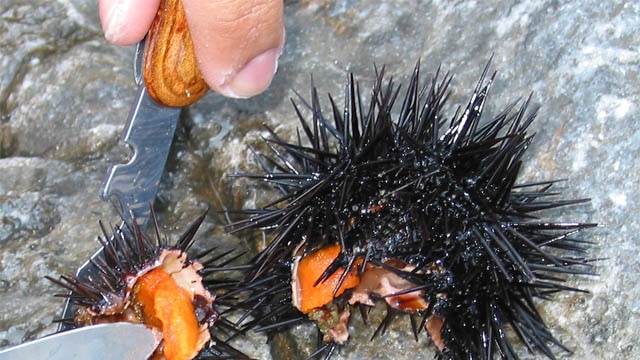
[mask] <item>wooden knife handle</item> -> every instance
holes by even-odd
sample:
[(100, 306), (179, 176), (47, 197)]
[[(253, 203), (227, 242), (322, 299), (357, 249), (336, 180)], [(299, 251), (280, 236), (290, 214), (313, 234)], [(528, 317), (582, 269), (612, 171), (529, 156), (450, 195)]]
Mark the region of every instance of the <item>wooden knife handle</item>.
[(199, 70), (195, 56), (193, 43), (189, 31), (183, 6), (180, 0), (161, 0), (160, 6), (148, 33), (144, 56), (143, 75), (146, 86), (151, 97), (160, 104), (171, 107), (182, 107), (190, 105), (206, 94), (208, 88)]

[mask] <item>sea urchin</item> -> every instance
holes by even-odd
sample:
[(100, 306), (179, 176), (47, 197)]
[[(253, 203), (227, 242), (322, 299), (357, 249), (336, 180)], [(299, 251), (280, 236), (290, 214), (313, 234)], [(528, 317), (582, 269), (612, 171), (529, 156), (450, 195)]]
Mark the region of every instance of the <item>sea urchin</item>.
[(155, 238), (149, 237), (135, 221), (108, 229), (101, 223), (103, 237), (99, 238), (102, 248), (101, 252), (94, 256), (78, 275), (65, 275), (58, 279), (47, 277), (70, 292), (61, 296), (69, 299), (73, 311), (66, 311), (71, 318), (62, 319), (67, 328), (122, 321), (144, 324), (153, 330), (158, 344), (153, 359), (183, 360), (196, 358), (205, 347), (208, 354), (241, 354), (215, 337), (213, 325), (219, 325), (219, 313), (215, 307), (215, 297), (206, 287), (207, 268), (227, 254), (213, 255), (212, 249), (190, 258), (187, 254), (193, 243), (195, 234), (207, 214), (199, 217), (173, 246), (160, 236), (155, 214), (151, 213), (155, 231)]
[[(243, 300), (236, 306), (246, 312), (241, 328), (274, 332), (305, 319), (316, 320), (325, 342), (313, 356), (330, 353), (347, 340), (350, 310), (354, 304), (362, 308), (382, 299), (387, 303), (387, 315), (374, 334), (382, 334), (397, 312), (409, 313), (415, 335), (425, 328), (443, 359), (468, 359), (517, 358), (517, 351), (507, 333), (511, 330), (528, 349), (554, 359), (553, 345), (566, 350), (547, 328), (536, 306), (536, 299), (548, 299), (549, 294), (565, 290), (580, 291), (562, 284), (567, 274), (591, 274), (589, 260), (583, 256), (589, 243), (577, 237), (578, 232), (595, 224), (545, 221), (535, 217), (539, 211), (580, 203), (588, 200), (563, 200), (551, 189), (557, 181), (518, 184), (522, 156), (533, 138), (526, 133), (537, 112), (527, 110), (529, 99), (518, 107), (516, 102), (490, 121), (481, 118), (493, 76), (487, 77), (487, 65), (467, 105), (449, 119), (443, 116), (451, 75), (436, 76), (425, 87), (419, 83), (420, 71), (417, 65), (405, 91), (376, 69), (376, 80), (367, 103), (351, 74), (347, 85), (343, 109), (330, 97), (329, 117), (322, 111), (317, 90), (313, 87), (310, 103), (301, 98), (303, 108), (292, 102), (302, 128), (294, 142), (288, 142), (268, 127), (271, 155), (256, 152), (256, 158), (265, 174), (239, 174), (273, 184), (283, 196), (262, 208), (245, 211), (251, 216), (229, 225), (232, 232), (259, 227), (273, 232), (272, 240), (250, 263), (249, 271), (231, 294)], [(306, 109), (312, 114), (309, 120), (305, 117)]]

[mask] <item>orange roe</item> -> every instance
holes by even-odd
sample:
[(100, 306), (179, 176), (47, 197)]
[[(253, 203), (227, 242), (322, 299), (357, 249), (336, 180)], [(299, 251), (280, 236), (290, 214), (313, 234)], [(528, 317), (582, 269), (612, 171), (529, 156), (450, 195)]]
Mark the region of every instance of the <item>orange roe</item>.
[(194, 358), (199, 352), (198, 340), (200, 331), (193, 304), (189, 293), (178, 285), (171, 275), (160, 267), (152, 270), (138, 279), (136, 297), (142, 307), (143, 315), (145, 324), (158, 328), (162, 331), (163, 339), (162, 353), (167, 360), (185, 360)]
[(340, 246), (336, 244), (316, 251), (306, 256), (299, 261), (293, 284), (293, 291), (297, 291), (298, 304), (294, 304), (301, 312), (306, 314), (331, 302), (336, 297), (359, 284), (360, 280), (357, 270), (357, 266), (362, 262), (357, 260), (345, 277), (340, 287), (335, 291), (345, 268), (339, 268), (329, 277), (316, 285), (315, 284), (325, 271), (338, 256), (341, 250)]

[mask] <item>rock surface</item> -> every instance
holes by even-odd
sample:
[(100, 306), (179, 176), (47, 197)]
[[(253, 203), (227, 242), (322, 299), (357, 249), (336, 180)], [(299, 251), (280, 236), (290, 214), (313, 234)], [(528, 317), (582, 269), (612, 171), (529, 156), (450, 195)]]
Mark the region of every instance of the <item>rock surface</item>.
[[(573, 358), (628, 359), (636, 358), (636, 329), (640, 328), (639, 239), (640, 170), (637, 159), (640, 154), (640, 88), (640, 39), (636, 34), (640, 19), (640, 5), (630, 2), (495, 1), (488, 7), (477, 1), (387, 1), (383, 2), (308, 0), (286, 2), (288, 40), (275, 81), (266, 93), (250, 100), (226, 100), (212, 93), (183, 113), (157, 206), (166, 233), (173, 237), (203, 210), (254, 206), (263, 190), (243, 180), (231, 180), (228, 175), (253, 166), (247, 145), (258, 142), (265, 122), (283, 134), (294, 134), (296, 120), (288, 100), (295, 90), (308, 95), (311, 73), (321, 93), (341, 94), (347, 72), (352, 72), (365, 84), (371, 84), (374, 64), (383, 65), (400, 80), (407, 78), (418, 58), (426, 75), (440, 67), (455, 74), (451, 104), (464, 103), (489, 58), (498, 74), (485, 114), (493, 115), (509, 104), (530, 94), (541, 109), (531, 131), (537, 134), (528, 154), (523, 180), (567, 178), (566, 191), (570, 197), (591, 197), (591, 203), (553, 214), (572, 221), (594, 221), (604, 226), (588, 233), (595, 243), (592, 256), (606, 259), (595, 264), (599, 276), (572, 280), (570, 284), (588, 290), (590, 294), (562, 294), (541, 309), (552, 331), (575, 353)], [(112, 47), (102, 39), (94, 0), (4, 0), (0, 5), (0, 237), (0, 347), (16, 344), (56, 331), (51, 322), (59, 313), (63, 302), (51, 296), (59, 291), (42, 276), (72, 272), (97, 248), (98, 220), (115, 221), (113, 209), (96, 195), (108, 165), (125, 160), (128, 150), (118, 141), (135, 91), (130, 70), (134, 49)], [(374, 329), (356, 324), (355, 336), (335, 359), (397, 359), (430, 358), (433, 350), (425, 336), (416, 344), (404, 322), (392, 327), (383, 338), (368, 341)], [(312, 328), (302, 326), (268, 350), (260, 338), (247, 346), (253, 356), (263, 359), (305, 358), (305, 337), (314, 336)], [(200, 240), (245, 247), (252, 239), (223, 235), (224, 216), (213, 213), (198, 236)]]

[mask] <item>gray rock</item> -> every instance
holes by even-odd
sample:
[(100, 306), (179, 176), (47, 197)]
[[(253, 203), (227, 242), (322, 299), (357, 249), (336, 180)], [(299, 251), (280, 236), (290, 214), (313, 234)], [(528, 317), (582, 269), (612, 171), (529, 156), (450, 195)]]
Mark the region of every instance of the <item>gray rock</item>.
[[(259, 144), (265, 122), (285, 136), (295, 134), (296, 121), (288, 99), (294, 96), (293, 89), (308, 95), (311, 73), (320, 93), (341, 94), (347, 72), (354, 72), (365, 88), (374, 80), (373, 65), (387, 65), (387, 71), (399, 80), (406, 79), (419, 58), (425, 75), (440, 67), (455, 74), (451, 104), (464, 103), (488, 60), (493, 56), (492, 69), (499, 71), (485, 114), (493, 115), (509, 104), (530, 94), (541, 110), (531, 130), (537, 134), (526, 158), (523, 180), (566, 178), (566, 196), (592, 198), (592, 203), (548, 214), (569, 221), (594, 221), (604, 226), (588, 233), (595, 244), (592, 256), (605, 259), (594, 264), (599, 276), (572, 279), (569, 284), (589, 290), (590, 294), (561, 294), (540, 307), (553, 333), (575, 352), (573, 358), (635, 359), (635, 329), (640, 328), (638, 270), (640, 199), (636, 191), (640, 182), (637, 160), (640, 144), (638, 114), (640, 46), (637, 27), (640, 22), (640, 5), (630, 2), (495, 1), (488, 7), (481, 2), (411, 1), (360, 2), (350, 1), (290, 1), (286, 4), (288, 39), (276, 79), (268, 92), (250, 100), (226, 100), (212, 93), (184, 112), (157, 203), (165, 233), (174, 237), (196, 216), (208, 207), (218, 210), (262, 205), (266, 188), (227, 175), (256, 167), (246, 146)], [(50, 321), (59, 314), (62, 302), (51, 295), (60, 291), (42, 277), (71, 272), (97, 248), (98, 220), (116, 221), (113, 209), (96, 196), (103, 174), (111, 163), (125, 160), (128, 151), (117, 141), (134, 94), (131, 70), (132, 49), (115, 48), (102, 40), (94, 1), (7, 1), (0, 4), (0, 247), (0, 346), (12, 345), (56, 331)], [(369, 341), (373, 328), (360, 325), (356, 316), (352, 340), (335, 358), (403, 359), (430, 358), (433, 349), (425, 335), (416, 343), (404, 321), (393, 326), (384, 337)], [(295, 345), (295, 352), (276, 347), (268, 354), (260, 337), (243, 346), (256, 358), (304, 358), (306, 343), (301, 338), (314, 338), (314, 329), (303, 325), (280, 343)], [(254, 235), (231, 236), (223, 234), (224, 215), (213, 211), (199, 235), (199, 241), (249, 247)]]

